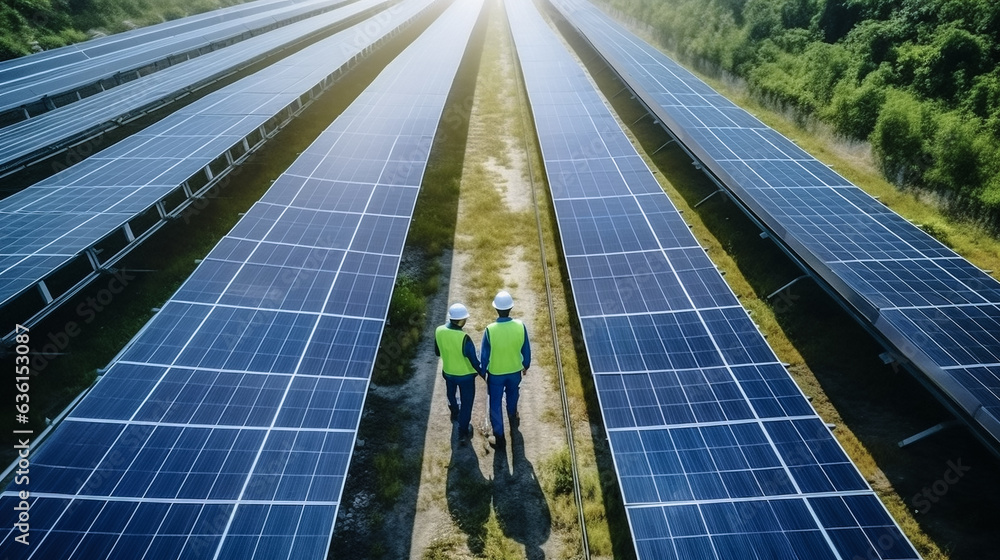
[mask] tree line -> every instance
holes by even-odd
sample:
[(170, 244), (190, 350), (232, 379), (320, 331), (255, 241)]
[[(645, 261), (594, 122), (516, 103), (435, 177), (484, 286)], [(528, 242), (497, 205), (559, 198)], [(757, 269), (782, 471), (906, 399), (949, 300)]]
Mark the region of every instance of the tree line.
[(755, 94), (831, 124), (845, 138), (869, 141), (885, 176), (899, 185), (932, 189), (949, 201), (954, 209), (998, 225), (1000, 216), (1000, 2), (993, 0), (608, 0), (612, 6), (650, 25), (670, 49), (691, 60), (705, 62), (743, 78)]

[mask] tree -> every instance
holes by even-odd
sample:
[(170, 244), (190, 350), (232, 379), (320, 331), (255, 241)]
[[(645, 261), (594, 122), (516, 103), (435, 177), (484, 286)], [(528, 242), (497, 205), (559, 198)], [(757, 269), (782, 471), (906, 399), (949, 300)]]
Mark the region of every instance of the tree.
[(935, 123), (935, 132), (930, 147), (931, 165), (925, 174), (925, 179), (928, 185), (940, 191), (968, 195), (981, 188), (983, 181), (983, 166), (986, 144), (974, 121), (955, 112), (950, 112), (938, 116)]
[(925, 133), (925, 128), (929, 128), (929, 115), (924, 105), (910, 94), (900, 91), (890, 90), (885, 103), (879, 115), (870, 139), (872, 146), (887, 177), (901, 184), (912, 182), (921, 176), (926, 165), (927, 157), (923, 140), (931, 135)]
[(882, 108), (886, 100), (886, 92), (885, 85), (878, 80), (875, 74), (871, 74), (858, 86), (851, 77), (843, 78), (834, 88), (832, 98), (824, 114), (830, 119), (839, 133), (849, 138), (860, 140), (868, 139), (874, 129)]

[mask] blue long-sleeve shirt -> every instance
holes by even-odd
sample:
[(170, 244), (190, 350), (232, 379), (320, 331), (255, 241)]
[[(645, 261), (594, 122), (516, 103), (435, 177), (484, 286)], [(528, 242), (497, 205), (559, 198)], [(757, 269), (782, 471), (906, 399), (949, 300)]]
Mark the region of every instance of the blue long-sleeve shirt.
[[(466, 334), (463, 341), (463, 355), (468, 358), (474, 369), (481, 375), (483, 374), (483, 370), (480, 361), (477, 356), (475, 347), (470, 337)], [(463, 330), (450, 322), (446, 326), (446, 327), (453, 330)], [(435, 354), (440, 357), (440, 349), (435, 338)]]
[[(484, 330), (481, 348), (481, 363), (484, 370), (486, 370), (486, 366), (489, 362), (491, 347), (488, 330)], [(522, 365), (525, 370), (529, 368), (531, 360), (531, 352), (528, 334), (525, 326), (525, 335), (521, 350), (522, 360)], [(500, 323), (512, 321), (513, 319), (509, 317), (499, 317), (496, 322)]]

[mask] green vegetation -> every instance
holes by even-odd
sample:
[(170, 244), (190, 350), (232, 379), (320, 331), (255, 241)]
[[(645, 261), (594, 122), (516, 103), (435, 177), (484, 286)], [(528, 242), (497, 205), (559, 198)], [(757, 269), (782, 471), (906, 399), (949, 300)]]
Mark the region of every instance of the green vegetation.
[(30, 54), (36, 47), (46, 50), (85, 40), (95, 32), (109, 34), (180, 18), (241, 3), (245, 0), (3, 0), (0, 4), (0, 61)]
[(524, 558), (523, 548), (514, 540), (506, 536), (497, 516), (495, 510), (491, 510), (490, 516), (485, 526), (484, 546), (483, 551), (480, 556), (488, 560), (520, 560)]
[(1000, 19), (1000, 4), (987, 0), (743, 0), (608, 0), (611, 5), (649, 24), (671, 50), (688, 59), (745, 78), (753, 93), (803, 116), (823, 120), (846, 138), (869, 141), (883, 174), (898, 185), (917, 187), (938, 193), (958, 213), (1000, 226)]
[(387, 505), (393, 504), (403, 491), (404, 474), (413, 469), (405, 463), (405, 458), (398, 447), (392, 446), (376, 455), (374, 459), (377, 483), (377, 495), (382, 502)]

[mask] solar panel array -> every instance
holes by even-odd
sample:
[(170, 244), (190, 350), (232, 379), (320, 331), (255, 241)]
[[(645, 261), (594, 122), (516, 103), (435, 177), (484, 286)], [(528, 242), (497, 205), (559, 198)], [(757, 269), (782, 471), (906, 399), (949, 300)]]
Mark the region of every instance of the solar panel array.
[[(307, 149), (219, 243), (157, 315), (138, 334), (91, 391), (31, 458), (31, 547), (15, 543), (16, 529), (9, 529), (0, 542), (0, 556), (12, 558), (294, 558), (325, 558), (353, 448), (368, 384), (404, 242), (436, 129), (482, 2), (462, 0), (452, 6), (380, 74), (368, 89)], [(0, 500), (3, 527), (12, 527), (17, 485), (11, 485)]]
[(257, 0), (236, 5), (111, 35), (103, 36), (26, 56), (0, 62), (0, 81), (7, 82), (24, 76), (43, 73), (61, 69), (79, 62), (180, 33), (206, 27), (216, 23), (250, 15), (291, 5), (303, 0)]
[(378, 3), (369, 1), (355, 3), (275, 30), (234, 45), (170, 67), (41, 115), (0, 129), (0, 174), (7, 173), (82, 140), (156, 108), (224, 76), (237, 71), (304, 40), (385, 7), (386, 2)]
[(307, 0), (296, 2), (272, 2), (224, 11), (220, 14), (193, 16), (135, 32), (66, 48), (65, 52), (25, 57), (23, 61), (12, 62), (0, 68), (0, 121), (10, 122), (29, 118), (76, 101), (81, 97), (111, 88), (186, 60), (246, 39), (258, 34), (332, 9), (348, 0)]
[(910, 559), (919, 557), (783, 367), (650, 172), (582, 70), (527, 0), (507, 0), (506, 4), (548, 178), (572, 288), (637, 554), (647, 560), (776, 558), (809, 560)]
[(568, 19), (583, 33), (654, 113), (743, 204), (887, 340), (899, 355), (915, 365), (958, 409), (959, 415), (995, 447), (1000, 438), (1000, 283), (885, 206), (737, 106), (651, 46), (640, 40), (585, 0), (552, 0)]
[[(385, 39), (436, 0), (409, 0), (335, 35), (318, 42), (254, 74), (206, 96), (103, 151), (0, 202), (0, 311), (35, 287), (45, 287), (44, 279), (61, 267), (86, 258), (95, 269), (108, 263), (115, 255), (97, 255), (90, 249), (107, 237), (125, 230), (130, 244), (141, 232), (130, 230), (129, 221), (151, 208), (165, 209), (165, 202), (179, 196), (183, 200), (228, 168), (230, 161), (238, 160), (296, 113), (314, 95), (322, 92), (375, 43)], [(360, 0), (358, 9), (375, 6), (384, 0)], [(93, 278), (94, 272), (76, 282), (76, 286)], [(62, 297), (45, 289), (51, 299)]]

